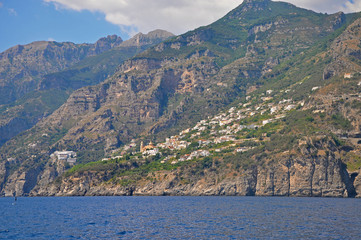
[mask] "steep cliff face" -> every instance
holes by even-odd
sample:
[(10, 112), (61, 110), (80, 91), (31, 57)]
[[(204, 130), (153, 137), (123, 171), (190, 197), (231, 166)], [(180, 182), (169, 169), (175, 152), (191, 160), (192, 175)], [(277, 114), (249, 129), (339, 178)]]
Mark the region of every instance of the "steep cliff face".
[(335, 40), (331, 46), (332, 52), (331, 52), (333, 60), (327, 67), (324, 71), (324, 79), (328, 79), (341, 74), (348, 73), (360, 72), (361, 68), (359, 62), (361, 58), (361, 51), (359, 43), (361, 36), (360, 29), (361, 19), (357, 19), (346, 29), (344, 33)]
[(254, 196), (291, 196), (314, 197), (354, 197), (356, 192), (345, 166), (337, 154), (333, 153), (336, 147), (332, 141), (323, 140), (315, 142), (302, 146), (293, 154), (285, 153), (281, 154), (276, 162), (270, 162), (263, 166), (258, 165), (246, 170), (230, 168), (221, 169), (209, 168), (200, 173), (196, 174), (192, 170), (193, 166), (182, 170), (164, 171), (149, 174), (135, 183), (126, 184), (125, 177), (121, 180), (123, 184), (105, 183), (111, 178), (111, 174), (106, 172), (88, 172), (64, 177), (56, 182), (46, 187), (38, 186), (31, 193), (32, 195), (51, 196), (71, 196), (78, 195), (82, 196), (111, 195), (193, 195), (197, 196), (201, 195)]
[(353, 181), (354, 187), (357, 194), (358, 192), (357, 196), (355, 197), (361, 198), (361, 194), (358, 194), (361, 193), (361, 180), (360, 173), (361, 175), (361, 170), (358, 171), (351, 174), (351, 181)]

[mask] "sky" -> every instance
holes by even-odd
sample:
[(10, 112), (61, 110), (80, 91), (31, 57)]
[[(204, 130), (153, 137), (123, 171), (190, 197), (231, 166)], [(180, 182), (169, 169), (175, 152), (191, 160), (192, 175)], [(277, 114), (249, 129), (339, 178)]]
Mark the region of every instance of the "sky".
[[(137, 32), (147, 33), (156, 29), (163, 29), (178, 35), (201, 26), (207, 25), (220, 18), (243, 2), (243, 0), (0, 0), (0, 52), (19, 44), (23, 45), (36, 41), (45, 40), (63, 42), (68, 41), (78, 43), (95, 43), (99, 38), (115, 34), (126, 40)], [(361, 0), (283, 0), (301, 7), (324, 13), (334, 13), (339, 11), (350, 12), (356, 12), (361, 11)]]

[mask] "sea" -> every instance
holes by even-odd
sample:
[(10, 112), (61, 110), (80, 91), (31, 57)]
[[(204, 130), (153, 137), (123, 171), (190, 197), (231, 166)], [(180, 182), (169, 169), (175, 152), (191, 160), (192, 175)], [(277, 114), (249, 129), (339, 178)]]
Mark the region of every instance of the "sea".
[(249, 197), (136, 197), (32, 197), (9, 198), (0, 198), (0, 239), (361, 239), (361, 199), (311, 198)]

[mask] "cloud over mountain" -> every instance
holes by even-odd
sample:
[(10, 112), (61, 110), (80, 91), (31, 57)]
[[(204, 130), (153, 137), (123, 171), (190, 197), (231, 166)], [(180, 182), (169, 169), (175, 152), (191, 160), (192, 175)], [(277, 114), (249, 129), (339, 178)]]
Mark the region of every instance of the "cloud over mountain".
[(289, 2), (297, 6), (309, 9), (311, 9), (317, 12), (321, 12), (334, 13), (339, 11), (350, 12), (354, 12), (361, 11), (361, 0), (286, 0), (284, 1)]
[(239, 5), (239, 0), (182, 0), (175, 1), (163, 0), (104, 0), (100, 1), (84, 0), (44, 0), (47, 2), (51, 2), (55, 3), (57, 7), (67, 8), (79, 11), (84, 10), (104, 12), (106, 20), (121, 27), (123, 31), (136, 33), (137, 31), (148, 32), (157, 28), (164, 29), (179, 34), (202, 25), (208, 24), (224, 15), (233, 8)]
[[(162, 0), (104, 0), (100, 1), (88, 0), (45, 0), (43, 1), (53, 3), (59, 8), (64, 8), (79, 11), (86, 10), (104, 13), (106, 21), (120, 26), (123, 31), (133, 34), (138, 31), (147, 32), (157, 28), (167, 30), (179, 34), (203, 25), (206, 25), (218, 19), (243, 2), (239, 0), (180, 0), (176, 1)], [(324, 12), (333, 13), (338, 11), (353, 12), (361, 10), (361, 0), (286, 0), (289, 2), (301, 7), (307, 8), (319, 12)]]

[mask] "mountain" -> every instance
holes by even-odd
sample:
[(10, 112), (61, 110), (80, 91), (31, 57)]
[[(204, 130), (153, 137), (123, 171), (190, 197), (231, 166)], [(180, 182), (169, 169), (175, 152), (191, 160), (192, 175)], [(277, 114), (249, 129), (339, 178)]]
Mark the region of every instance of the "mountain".
[[(360, 53), (359, 42), (360, 14), (320, 14), (281, 2), (248, 0), (219, 20), (212, 24), (164, 41), (124, 62), (113, 75), (98, 85), (82, 88), (74, 91), (63, 105), (28, 131), (7, 142), (1, 149), (2, 159), (0, 166), (1, 190), (4, 195), (19, 194), (28, 195), (258, 195), (355, 197), (359, 192), (357, 173), (360, 166), (360, 148), (357, 138), (360, 131), (358, 104)], [(161, 149), (159, 154), (145, 156), (137, 150), (141, 141), (160, 143), (159, 148), (173, 142), (187, 147), (176, 149)], [(73, 168), (63, 161), (56, 160), (51, 154), (62, 149), (77, 152), (77, 164)], [(98, 161), (105, 157), (112, 159), (107, 161)]]
[[(72, 92), (77, 89), (86, 86), (98, 84), (113, 74), (116, 68), (124, 61), (140, 52), (174, 35), (170, 33), (162, 30), (158, 30), (145, 34), (139, 34), (128, 40), (123, 42), (120, 38), (114, 35), (106, 38), (102, 38), (94, 44), (85, 44), (77, 45), (70, 43), (42, 42), (40, 43), (36, 42), (22, 47), (18, 46), (10, 49), (1, 55), (14, 59), (11, 63), (4, 58), (3, 69), (11, 69), (7, 72), (3, 70), (2, 74), (7, 77), (3, 89), (7, 94), (14, 95), (13, 100), (5, 95), (3, 97), (11, 102), (7, 104), (0, 104), (0, 146), (11, 138), (35, 125), (41, 119), (47, 116), (63, 104)], [(27, 83), (33, 86), (29, 90), (22, 89)], [(23, 48), (25, 49), (12, 55), (16, 48)], [(22, 76), (19, 72), (24, 72), (27, 77)], [(67, 47), (72, 46), (71, 52)], [(6, 91), (9, 87), (12, 91)]]
[(45, 41), (35, 42), (24, 46), (20, 45), (11, 48), (0, 54), (0, 81), (1, 85), (0, 92), (0, 104), (4, 104), (12, 102), (29, 92), (37, 88), (37, 84), (40, 78), (45, 75), (53, 72), (57, 72), (69, 67), (87, 57), (96, 55), (108, 50), (118, 45), (124, 41), (121, 38), (114, 35), (106, 38), (102, 38), (94, 44), (76, 44), (68, 42), (64, 43), (51, 42)]

